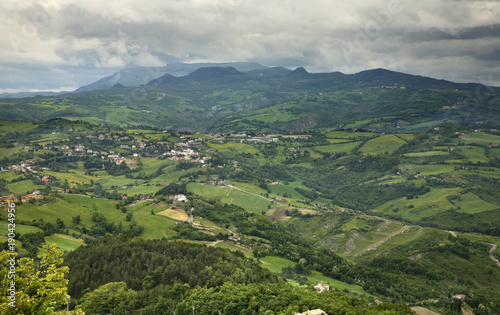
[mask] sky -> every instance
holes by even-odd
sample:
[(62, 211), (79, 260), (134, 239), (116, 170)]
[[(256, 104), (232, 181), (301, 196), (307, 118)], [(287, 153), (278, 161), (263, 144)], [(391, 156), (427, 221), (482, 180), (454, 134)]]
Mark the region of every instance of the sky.
[(448, 0), (355, 0), (344, 1), (322, 0), (123, 0), (46, 0), (38, 1), (16, 0), (1, 0), (0, 8), (0, 92), (37, 91), (70, 91), (93, 82), (122, 68), (145, 66), (157, 67), (173, 63), (252, 61), (266, 66), (303, 67), (310, 72), (328, 72), (339, 71), (347, 74), (369, 69), (381, 68), (458, 82), (476, 82), (500, 87), (500, 1)]

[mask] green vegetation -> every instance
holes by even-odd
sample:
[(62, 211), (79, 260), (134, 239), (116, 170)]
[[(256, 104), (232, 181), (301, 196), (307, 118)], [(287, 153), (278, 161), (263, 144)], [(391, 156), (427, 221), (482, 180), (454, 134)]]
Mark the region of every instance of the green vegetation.
[[(202, 309), (201, 298), (219, 299), (219, 292), (229, 289), (246, 293), (251, 286), (264, 312), (301, 311), (305, 305), (289, 298), (298, 292), (325, 309), (343, 299), (359, 301), (362, 314), (374, 311), (368, 304), (376, 299), (386, 302), (428, 306), (445, 314), (451, 310), (448, 297), (460, 293), (467, 295), (466, 303), (480, 315), (482, 304), (490, 314), (497, 312), (498, 299), (492, 292), (498, 292), (499, 271), (489, 256), (490, 244), (500, 244), (500, 194), (497, 188), (500, 175), (500, 152), (494, 141), (497, 128), (492, 124), (449, 124), (409, 134), (374, 132), (391, 126), (393, 116), (350, 122), (358, 127), (374, 126), (373, 131), (347, 130), (325, 132), (318, 130), (283, 137), (274, 133), (222, 134), (199, 134), (159, 130), (145, 126), (136, 126), (130, 129), (58, 119), (42, 123), (20, 123), (19, 133), (0, 132), (0, 151), (9, 153), (0, 159), (0, 197), (8, 199), (10, 194), (19, 199), (37, 189), (40, 196), (16, 204), (16, 242), (20, 256), (35, 258), (45, 243), (56, 243), (73, 265), (84, 259), (71, 256), (95, 245), (103, 259), (89, 255), (111, 270), (96, 270), (93, 275), (83, 266), (74, 267), (79, 278), (70, 278), (71, 295), (77, 298), (72, 305), (97, 312), (110, 312), (109, 302), (93, 303), (116, 285), (117, 301), (128, 295), (130, 303), (116, 303), (121, 311), (142, 308), (143, 313), (179, 311), (187, 313), (189, 302)], [(192, 274), (180, 267), (189, 263), (142, 252), (141, 246), (164, 243), (180, 250), (197, 252), (192, 261), (207, 261), (206, 265), (193, 265), (202, 275)], [(254, 274), (227, 269), (208, 253), (249, 259), (239, 263), (263, 267)], [(273, 121), (264, 108), (257, 119), (233, 118), (236, 124), (250, 126)], [(338, 290), (320, 299), (310, 286), (324, 281)], [(1, 212), (0, 238), (2, 249), (7, 247), (8, 212)], [(357, 103), (354, 96), (331, 93), (316, 98)], [(125, 264), (121, 252), (134, 262), (146, 256), (149, 266), (145, 268)], [(282, 300), (279, 311), (267, 298), (269, 290)], [(238, 310), (253, 310), (252, 301), (241, 299)], [(280, 104), (282, 112), (288, 110), (309, 98), (291, 104)], [(104, 253), (105, 244), (117, 247), (116, 252)], [(3, 151), (23, 146), (27, 150)], [(121, 247), (130, 244), (132, 252)], [(183, 278), (172, 277), (179, 271)]]
[(398, 148), (406, 143), (404, 140), (394, 135), (385, 135), (370, 140), (365, 143), (359, 150), (365, 154), (375, 154), (392, 153), (398, 149)]

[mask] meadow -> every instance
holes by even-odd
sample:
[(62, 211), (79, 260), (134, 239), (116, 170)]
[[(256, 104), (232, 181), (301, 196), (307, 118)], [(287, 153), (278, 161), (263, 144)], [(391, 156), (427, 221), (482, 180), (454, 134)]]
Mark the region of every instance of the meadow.
[(216, 187), (208, 185), (196, 183), (189, 183), (187, 186), (188, 191), (201, 196), (209, 198), (221, 200), (222, 202), (227, 203), (234, 204), (243, 208), (248, 211), (259, 214), (263, 211), (267, 211), (268, 207), (272, 205), (271, 201), (269, 201), (261, 197), (250, 194), (228, 187)]
[(377, 154), (392, 153), (400, 147), (406, 143), (406, 141), (394, 135), (385, 135), (369, 140), (358, 150), (364, 154)]

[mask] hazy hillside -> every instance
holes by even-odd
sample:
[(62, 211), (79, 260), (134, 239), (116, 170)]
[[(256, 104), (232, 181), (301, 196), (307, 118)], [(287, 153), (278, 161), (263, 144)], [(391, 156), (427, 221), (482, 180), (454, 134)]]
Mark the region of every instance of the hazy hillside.
[[(233, 67), (208, 67), (195, 69), (180, 64), (178, 69), (194, 70), (187, 75), (178, 77), (157, 72), (157, 78), (144, 83), (149, 69), (143, 68), (134, 72), (123, 71), (113, 76), (103, 79), (101, 83), (113, 87), (99, 90), (54, 96), (25, 98), (0, 101), (0, 106), (6, 119), (29, 120), (39, 121), (59, 117), (118, 125), (144, 125), (168, 129), (192, 131), (292, 131), (339, 128), (350, 126), (378, 131), (408, 131), (419, 130), (449, 122), (470, 122), (499, 121), (500, 111), (498, 89), (485, 87), (479, 84), (462, 84), (379, 69), (370, 70), (350, 75), (338, 72), (313, 74), (300, 67), (292, 72), (282, 68), (270, 68), (240, 72), (241, 68), (250, 69), (260, 67), (255, 64), (234, 64)], [(127, 88), (136, 78), (142, 78), (141, 86)]]
[(105, 89), (110, 88), (118, 84), (120, 84), (126, 87), (137, 87), (156, 79), (163, 75), (168, 74), (175, 76), (185, 76), (200, 68), (207, 67), (233, 67), (241, 72), (265, 69), (266, 67), (256, 63), (232, 62), (234, 63), (195, 63), (191, 64), (177, 63), (168, 64), (166, 67), (148, 67), (126, 68), (119, 71), (109, 76), (107, 76), (91, 84), (79, 88), (74, 92), (81, 92)]

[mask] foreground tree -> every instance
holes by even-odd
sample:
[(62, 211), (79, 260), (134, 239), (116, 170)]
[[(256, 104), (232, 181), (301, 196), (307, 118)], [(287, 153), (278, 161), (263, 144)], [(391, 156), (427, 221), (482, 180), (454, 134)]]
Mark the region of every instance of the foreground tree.
[(83, 296), (80, 307), (85, 311), (98, 314), (115, 312), (116, 311), (122, 312), (126, 310), (130, 310), (135, 308), (137, 292), (131, 289), (127, 289), (125, 282), (110, 282)]
[[(55, 309), (61, 308), (66, 302), (68, 281), (64, 275), (69, 272), (68, 266), (61, 266), (63, 262), (62, 256), (62, 252), (55, 244), (43, 245), (47, 252), (43, 255), (38, 255), (41, 259), (38, 269), (33, 259), (29, 258), (23, 258), (19, 259), (15, 271), (15, 278), (12, 278), (12, 272), (10, 274), (12, 257), (4, 250), (0, 255), (0, 288), (1, 292), (0, 301), (0, 314), (34, 314), (38, 315), (53, 314)], [(15, 299), (7, 297), (12, 294), (9, 292), (13, 292)]]

